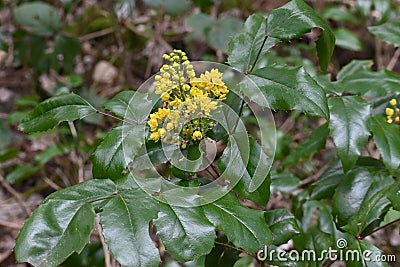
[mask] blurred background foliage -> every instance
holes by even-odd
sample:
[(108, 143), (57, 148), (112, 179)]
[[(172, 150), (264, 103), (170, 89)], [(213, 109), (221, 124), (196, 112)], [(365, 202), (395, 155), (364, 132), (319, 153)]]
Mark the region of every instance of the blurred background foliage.
[[(91, 155), (95, 146), (116, 121), (96, 114), (74, 123), (64, 123), (55, 129), (37, 134), (25, 134), (17, 130), (17, 126), (22, 117), (42, 100), (61, 92), (76, 92), (97, 108), (117, 93), (128, 88), (136, 89), (162, 66), (162, 55), (177, 48), (187, 52), (191, 60), (205, 60), (225, 63), (230, 38), (241, 29), (244, 20), (253, 13), (265, 14), (289, 1), (285, 0), (125, 0), (114, 1), (86, 0), (23, 1), (19, 0), (2, 0), (0, 6), (0, 180), (3, 186), (0, 190), (0, 266), (11, 266), (14, 262), (12, 250), (15, 238), (23, 222), (44, 197), (52, 192), (91, 178)], [(400, 52), (396, 47), (400, 45), (399, 0), (363, 0), (319, 1), (306, 1), (325, 19), (334, 30), (336, 38), (336, 47), (325, 80), (335, 79), (341, 68), (355, 59), (373, 59), (369, 65), (374, 70), (388, 69), (400, 75), (400, 64), (397, 60)], [(332, 143), (328, 140), (327, 146), (316, 154), (300, 155), (310, 159), (292, 167), (295, 174), (272, 172), (272, 198), (268, 207), (293, 208), (287, 206), (288, 199), (293, 199), (293, 205), (301, 201), (302, 193), (292, 193), (307, 184), (307, 178), (326, 170), (333, 156)], [(317, 75), (314, 41), (320, 32), (316, 30), (287, 45), (278, 45), (258, 61), (258, 65), (304, 66), (311, 75)], [(282, 160), (322, 122), (311, 119), (298, 112), (275, 112), (275, 118), (278, 129), (278, 142), (275, 160)], [(93, 235), (92, 245), (88, 246), (81, 255), (73, 255), (64, 266), (102, 266), (104, 256), (97, 236)], [(208, 266), (231, 266), (240, 257), (236, 250), (228, 251), (217, 245), (211, 254), (185, 266), (196, 266), (200, 264)], [(244, 257), (234, 266), (248, 266), (249, 259)], [(165, 266), (182, 266), (165, 258)], [(399, 253), (399, 249), (392, 248), (392, 253)]]

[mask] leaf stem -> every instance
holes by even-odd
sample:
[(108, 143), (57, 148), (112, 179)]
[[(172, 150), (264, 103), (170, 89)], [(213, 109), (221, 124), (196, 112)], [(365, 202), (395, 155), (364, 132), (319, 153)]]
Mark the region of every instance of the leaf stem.
[(361, 240), (368, 236), (372, 235), (372, 234), (381, 230), (387, 227), (396, 223), (400, 222), (400, 218), (397, 219), (389, 223), (382, 226), (376, 228), (369, 233), (364, 236), (359, 237), (358, 239)]
[(249, 72), (245, 74), (249, 74), (253, 71), (256, 64), (261, 54), (263, 48), (265, 44), (267, 39), (268, 39), (268, 34), (266, 34), (263, 40), (262, 44), (260, 48), (253, 64)]
[[(268, 35), (267, 33), (264, 37), (262, 44), (259, 50), (250, 70), (246, 71), (245, 75), (251, 74), (251, 73), (254, 69), (257, 62), (261, 54), (263, 48), (265, 44), (267, 39), (268, 39)], [(234, 131), (236, 131), (236, 129), (243, 111), (244, 106), (245, 102), (242, 98), (241, 101), (241, 105), (239, 111), (237, 122), (236, 121)]]
[(102, 111), (95, 108), (92, 109), (94, 109), (96, 113), (101, 114), (101, 115), (109, 117), (122, 122), (128, 123), (132, 125), (135, 125), (135, 123), (122, 119), (113, 115)]
[(252, 253), (241, 249), (231, 245), (217, 241), (214, 241), (215, 244), (223, 246), (229, 248), (245, 253), (253, 257), (256, 257), (256, 255)]

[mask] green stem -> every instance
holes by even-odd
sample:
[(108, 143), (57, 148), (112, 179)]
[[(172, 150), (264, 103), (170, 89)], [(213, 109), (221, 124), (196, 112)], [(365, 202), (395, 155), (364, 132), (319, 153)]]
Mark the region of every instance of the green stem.
[[(268, 34), (267, 36), (266, 34), (263, 40), (262, 44), (259, 50), (250, 70), (246, 71), (245, 75), (251, 74), (252, 70), (253, 71), (260, 56), (263, 48), (268, 38)], [(236, 131), (236, 129), (243, 111), (244, 106), (245, 102), (242, 98), (241, 101), (241, 105), (239, 111), (237, 122), (236, 121), (234, 131)]]

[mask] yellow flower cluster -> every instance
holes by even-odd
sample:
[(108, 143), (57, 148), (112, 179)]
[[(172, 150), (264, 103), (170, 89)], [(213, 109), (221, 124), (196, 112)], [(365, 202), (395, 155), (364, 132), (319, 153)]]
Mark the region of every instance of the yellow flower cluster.
[(211, 112), (217, 109), (219, 102), (225, 100), (229, 91), (222, 79), (222, 74), (217, 69), (213, 69), (204, 73), (197, 77), (193, 67), (185, 53), (180, 50), (174, 50), (172, 53), (163, 55), (163, 59), (170, 62), (170, 65), (163, 65), (160, 70), (160, 74), (155, 76), (155, 93), (161, 96), (163, 107), (154, 113), (150, 114), (150, 118), (147, 122), (151, 131), (150, 138), (156, 142), (161, 139), (165, 142), (172, 143), (178, 143), (183, 149), (188, 144), (198, 142), (204, 138), (208, 130), (215, 125), (211, 120)]
[(397, 124), (400, 120), (400, 110), (398, 106), (397, 108), (397, 100), (395, 99), (393, 99), (390, 101), (389, 102), (391, 106), (390, 108), (386, 108), (385, 113), (387, 117), (387, 122), (390, 123), (396, 122)]

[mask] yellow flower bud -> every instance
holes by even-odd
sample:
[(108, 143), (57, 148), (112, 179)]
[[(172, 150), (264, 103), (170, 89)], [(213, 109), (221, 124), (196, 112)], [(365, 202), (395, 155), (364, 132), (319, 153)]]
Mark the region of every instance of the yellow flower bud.
[(158, 132), (160, 136), (160, 137), (164, 137), (166, 133), (166, 130), (164, 128), (160, 128), (159, 130), (158, 128)]
[(173, 130), (174, 126), (174, 124), (170, 122), (171, 123), (167, 123), (166, 128), (167, 131), (169, 131)]
[(392, 106), (396, 106), (397, 102), (397, 100), (395, 99), (391, 99), (391, 101), (389, 102)]
[(386, 111), (386, 115), (391, 116), (393, 116), (394, 112), (394, 110), (390, 108), (386, 108), (385, 113)]
[(201, 138), (203, 137), (201, 132), (199, 131), (194, 131), (192, 135), (192, 139), (196, 141), (197, 140), (203, 139)]
[(155, 78), (156, 81), (160, 81), (162, 78), (162, 76), (158, 75), (156, 75)]
[(164, 101), (168, 101), (170, 97), (171, 96), (167, 93), (163, 93), (161, 96), (161, 99)]
[(156, 142), (160, 139), (160, 134), (157, 132), (153, 132), (152, 134), (151, 132), (150, 138)]
[(395, 121), (395, 122), (399, 122), (400, 121), (400, 117), (398, 116), (396, 116)]
[(181, 144), (181, 148), (184, 149), (187, 147), (186, 143), (185, 142)]
[(391, 124), (393, 122), (391, 118), (389, 119), (387, 119), (387, 123)]
[(148, 120), (147, 124), (150, 126), (152, 131), (155, 131), (157, 129), (158, 125), (158, 120), (154, 118), (150, 118), (152, 119)]

